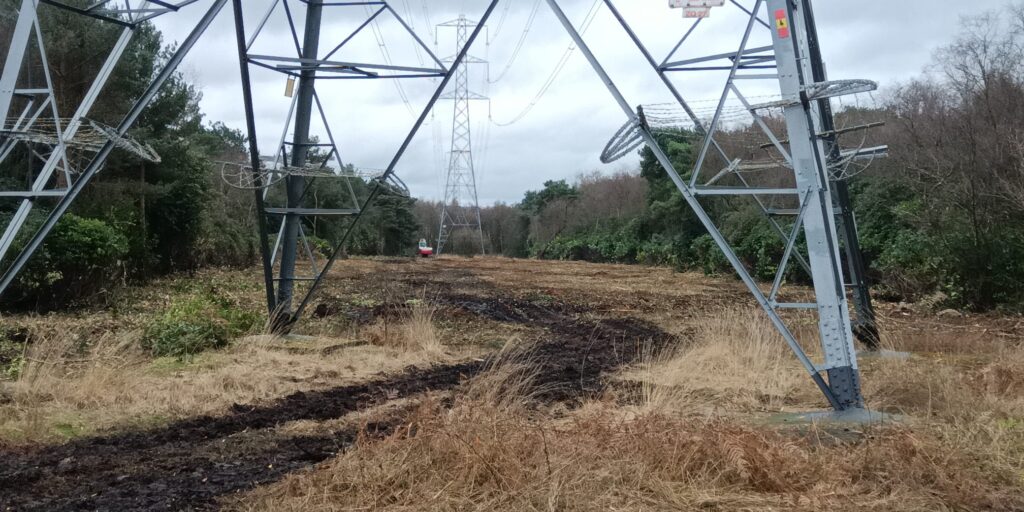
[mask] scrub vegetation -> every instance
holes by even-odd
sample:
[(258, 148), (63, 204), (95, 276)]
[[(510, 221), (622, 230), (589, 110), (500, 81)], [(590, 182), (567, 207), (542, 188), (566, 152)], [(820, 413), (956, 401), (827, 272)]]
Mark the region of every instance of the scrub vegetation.
[[(186, 356), (157, 357), (143, 342), (146, 331), (183, 311), (201, 311), (188, 320), (231, 325), (225, 309), (258, 310), (263, 293), (252, 271), (204, 271), (127, 289), (106, 309), (89, 312), (6, 316), (4, 333), (11, 376), (0, 383), (0, 478), (13, 483), (2, 502), (14, 508), (100, 508), (225, 508), (231, 510), (609, 510), (747, 509), (1018, 510), (1024, 504), (1024, 323), (1019, 316), (992, 313), (939, 316), (925, 304), (879, 304), (885, 348), (910, 353), (905, 357), (860, 359), (867, 403), (874, 409), (898, 416), (898, 421), (863, 426), (792, 422), (791, 413), (821, 410), (827, 405), (770, 324), (735, 280), (637, 266), (477, 257), (470, 259), (350, 259), (335, 270), (312, 318), (289, 341), (262, 334), (260, 321), (228, 334), (228, 343)], [(813, 318), (791, 316), (799, 337), (813, 357)]]
[[(846, 106), (837, 113), (842, 124), (885, 120), (865, 143), (889, 143), (892, 157), (851, 178), (854, 205), (875, 291), (884, 352), (860, 358), (866, 403), (889, 419), (866, 425), (800, 422), (795, 416), (828, 405), (648, 152), (636, 171), (549, 181), (514, 204), (489, 205), (482, 212), (488, 257), (461, 258), (476, 241), (452, 239), (452, 257), (412, 258), (416, 239), (435, 240), (439, 205), (389, 195), (367, 211), (297, 331), (284, 338), (268, 333), (251, 194), (222, 184), (216, 161), (245, 161), (245, 138), (239, 130), (202, 117), (199, 90), (180, 74), (172, 80), (130, 134), (164, 156), (158, 165), (116, 152), (2, 299), (0, 344), (0, 510), (510, 510), (1024, 510), (1024, 111), (1024, 10), (1011, 7), (968, 19), (922, 77), (890, 87), (871, 105)], [(77, 42), (83, 37), (112, 43), (119, 29), (48, 8), (40, 23), (58, 39), (48, 48), (63, 112), (72, 111), (99, 58)], [(134, 39), (93, 117), (112, 125), (169, 54), (160, 32), (147, 24)], [(772, 279), (784, 246), (755, 210), (712, 200), (707, 206), (756, 278)], [(694, 160), (694, 133), (678, 131), (657, 134), (676, 166), (688, 169)], [(819, 358), (816, 318), (796, 310), (783, 313), (810, 357)], [(347, 226), (322, 221), (302, 226), (316, 251), (328, 253)], [(337, 180), (320, 180), (309, 192), (321, 208), (337, 207), (347, 193)], [(0, 184), (22, 179), (26, 154), (11, 153)], [(800, 274), (786, 275), (787, 293), (808, 294)], [(49, 206), (41, 198), (28, 226), (38, 225)], [(0, 202), (0, 222), (12, 216), (17, 202)], [(356, 179), (355, 195), (366, 198), (372, 185)], [(0, 0), (5, 13), (17, 2)]]

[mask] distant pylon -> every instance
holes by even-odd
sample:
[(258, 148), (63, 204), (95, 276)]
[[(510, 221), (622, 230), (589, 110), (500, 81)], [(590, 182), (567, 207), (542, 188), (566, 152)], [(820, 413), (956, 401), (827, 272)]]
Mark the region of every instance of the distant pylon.
[[(474, 230), (479, 238), (481, 255), (485, 252), (472, 149), (472, 140), (470, 120), (470, 100), (487, 100), (485, 96), (469, 91), (468, 64), (485, 64), (484, 60), (468, 56), (456, 70), (454, 78), (454, 89), (440, 98), (453, 100), (454, 105), (453, 124), (450, 156), (436, 249), (438, 255), (442, 254), (449, 239), (457, 230)], [(455, 54), (459, 53), (467, 42), (468, 29), (477, 25), (461, 14), (458, 19), (437, 25), (440, 27), (455, 27), (457, 36)]]

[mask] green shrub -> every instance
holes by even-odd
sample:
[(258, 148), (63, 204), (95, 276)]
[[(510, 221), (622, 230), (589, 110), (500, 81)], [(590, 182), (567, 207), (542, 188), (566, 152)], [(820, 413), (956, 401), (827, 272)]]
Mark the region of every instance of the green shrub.
[(709, 233), (695, 238), (690, 247), (690, 251), (693, 265), (709, 275), (716, 275), (731, 270), (729, 262), (719, 247)]
[(897, 232), (888, 240), (888, 244), (882, 251), (873, 266), (885, 277), (880, 283), (881, 291), (886, 295), (901, 299), (913, 299), (921, 295), (941, 288), (948, 266), (944, 261), (940, 245), (923, 232), (911, 230), (903, 230)]
[(157, 357), (168, 357), (187, 358), (204, 351), (226, 347), (232, 338), (251, 331), (260, 324), (260, 316), (254, 313), (243, 311), (224, 299), (206, 296), (196, 296), (174, 301), (165, 313), (148, 324), (145, 329), (141, 342), (143, 347)]
[(23, 368), (25, 362), (24, 357), (25, 350), (28, 343), (28, 331), (24, 329), (0, 327), (0, 380), (16, 380), (19, 376)]
[(311, 249), (317, 257), (329, 258), (334, 251), (334, 245), (329, 241), (325, 239), (311, 235), (307, 235), (306, 237)]
[[(120, 264), (129, 251), (129, 241), (120, 231), (102, 220), (79, 217), (69, 213), (62, 218), (19, 276), (7, 297), (13, 302), (41, 309), (52, 309), (88, 302), (107, 291), (118, 281), (116, 277), (120, 270)], [(34, 216), (24, 233), (35, 233), (35, 228), (41, 221), (41, 217)], [(13, 254), (20, 252), (26, 240), (21, 239), (13, 247)]]

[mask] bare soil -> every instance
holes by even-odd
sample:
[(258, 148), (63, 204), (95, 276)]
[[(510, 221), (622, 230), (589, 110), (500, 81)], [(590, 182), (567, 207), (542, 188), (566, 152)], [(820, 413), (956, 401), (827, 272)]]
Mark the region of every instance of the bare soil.
[[(272, 482), (341, 453), (361, 435), (387, 436), (404, 424), (403, 409), (389, 410), (369, 421), (312, 435), (299, 435), (281, 426), (300, 421), (329, 422), (418, 395), (452, 390), (487, 367), (483, 358), (466, 361), (409, 368), (395, 375), (382, 375), (361, 384), (297, 393), (267, 403), (235, 404), (227, 414), (191, 418), (157, 428), (78, 439), (56, 446), (10, 448), (0, 458), (0, 510), (213, 510), (224, 497)], [(423, 289), (429, 290), (428, 300), (439, 307), (438, 320), (464, 324), (525, 325), (537, 365), (535, 396), (540, 407), (558, 404), (571, 408), (608, 390), (610, 374), (639, 361), (643, 354), (675, 342), (676, 338), (648, 320), (612, 312), (608, 303), (596, 317), (591, 306), (602, 298), (589, 296), (573, 302), (550, 295), (504, 288), (495, 280), (478, 277), (474, 271), (458, 264), (430, 262), (419, 266), (404, 261), (381, 264), (390, 277), (391, 294), (407, 296)], [(333, 288), (316, 309), (316, 316), (324, 319), (345, 314), (350, 322), (367, 323), (401, 308), (390, 304), (352, 309)], [(358, 275), (340, 274), (346, 290), (369, 285), (373, 273)]]

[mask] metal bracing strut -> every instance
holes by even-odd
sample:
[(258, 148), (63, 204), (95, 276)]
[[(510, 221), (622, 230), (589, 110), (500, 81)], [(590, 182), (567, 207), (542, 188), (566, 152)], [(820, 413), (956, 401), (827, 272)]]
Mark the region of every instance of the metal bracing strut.
[[(39, 229), (28, 242), (25, 247), (0, 279), (0, 295), (6, 290), (81, 192), (101, 168), (116, 145), (115, 140), (107, 140), (75, 182), (69, 186), (68, 190), (48, 216)], [(134, 124), (143, 111), (151, 102), (165, 82), (173, 76), (181, 62), (208, 28), (228, 0), (213, 0), (212, 4), (191, 32), (169, 58), (164, 68), (160, 71), (140, 97), (134, 104), (116, 128), (116, 135), (123, 137)]]
[[(262, 267), (263, 271), (268, 313), (272, 316), (277, 308), (273, 271), (272, 256), (269, 245), (267, 219), (262, 213), (265, 209), (262, 176), (260, 171), (261, 161), (257, 138), (250, 135), (248, 141), (254, 184), (254, 195), (256, 204)], [(253, 109), (253, 98), (249, 68), (246, 56), (248, 46), (245, 37), (244, 18), (241, 0), (232, 0), (243, 97), (245, 112), (247, 133), (252, 134), (256, 133), (255, 116)]]
[[(650, 130), (621, 94), (555, 0), (547, 2), (629, 119), (628, 123), (646, 143), (760, 305), (834, 409), (843, 410), (862, 407), (859, 378), (843, 282), (843, 277), (824, 145), (818, 137), (817, 115), (805, 91), (817, 85), (806, 67), (806, 33), (802, 22), (794, 24), (792, 20), (803, 14), (785, 0), (757, 0), (749, 11), (749, 20), (738, 51), (728, 66), (715, 66), (705, 63), (723, 56), (696, 60), (700, 70), (719, 69), (730, 71), (731, 78), (747, 80), (755, 78), (778, 81), (790, 142), (787, 160), (792, 162), (793, 188), (759, 188), (742, 181), (739, 187), (700, 185), (700, 165), (694, 169), (691, 180), (684, 180), (657, 142)], [(799, 200), (798, 220), (786, 236), (786, 252), (770, 296), (761, 289), (705, 210), (697, 197), (720, 194), (753, 197), (789, 195)], [(776, 300), (787, 261), (799, 252), (794, 249), (799, 234), (803, 234), (810, 248), (807, 259), (814, 282), (815, 303), (781, 303)], [(819, 364), (811, 361), (780, 314), (783, 309), (812, 309), (818, 312), (820, 341), (826, 360)], [(713, 139), (723, 105), (730, 93), (739, 95), (739, 90), (730, 79), (710, 126), (697, 127), (706, 138), (697, 161), (703, 163), (707, 153), (718, 146)], [(752, 30), (764, 26), (772, 29), (772, 47), (747, 49)], [(605, 0), (649, 62), (655, 62), (609, 1)], [(766, 7), (776, 16), (778, 30), (760, 20), (757, 15)], [(685, 102), (667, 79), (658, 73), (687, 110)], [(777, 74), (758, 71), (756, 76), (747, 70), (777, 68)], [(775, 55), (764, 55), (764, 51), (773, 51)], [(691, 37), (692, 29), (682, 40)]]
[[(42, 169), (36, 177), (0, 238), (0, 262), (4, 261), (6, 254), (22, 229), (33, 207), (35, 197), (41, 197), (59, 164), (64, 164), (66, 174), (71, 175), (67, 159), (67, 143), (73, 139), (101, 93), (134, 34), (135, 25), (127, 25), (122, 31), (114, 46), (83, 99), (74, 115), (63, 128), (58, 141), (44, 163)], [(22, 48), (19, 56), (9, 54), (4, 73), (6, 82), (9, 71), (16, 80), (20, 70), (24, 52)], [(35, 6), (26, 11), (27, 4), (35, 4), (35, 0), (23, 0), (22, 13), (18, 21), (31, 18), (38, 31), (38, 19)], [(0, 92), (0, 115), (6, 116), (11, 96)], [(48, 89), (51, 105), (56, 113), (56, 105), (52, 89)], [(45, 61), (45, 48), (40, 37), (39, 51)], [(52, 191), (59, 197), (64, 194), (65, 190)], [(16, 51), (16, 45), (12, 45), (11, 52)], [(0, 163), (5, 159), (0, 156)], [(145, 7), (148, 2), (140, 7)], [(59, 122), (54, 124), (59, 127)]]

